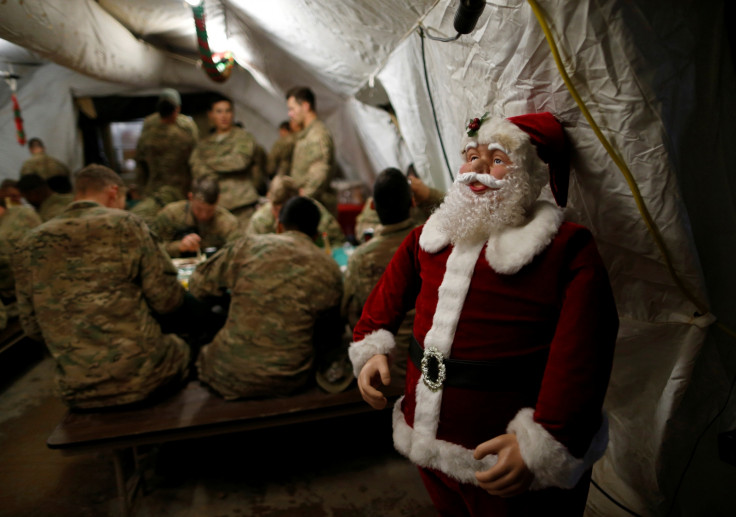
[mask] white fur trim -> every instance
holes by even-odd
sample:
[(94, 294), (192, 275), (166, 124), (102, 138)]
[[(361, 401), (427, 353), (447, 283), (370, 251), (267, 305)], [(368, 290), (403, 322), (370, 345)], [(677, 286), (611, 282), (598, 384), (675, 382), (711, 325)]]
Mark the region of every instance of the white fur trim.
[[(449, 357), (457, 325), (475, 267), (484, 243), (479, 243), (472, 245), (460, 244), (454, 247), (448, 258), (444, 275), (438, 291), (438, 300), (433, 319), (432, 326), (426, 335), (423, 344), (425, 348), (433, 347), (440, 351), (445, 358)], [(423, 383), (423, 377), (419, 378), (416, 390), (416, 402), (414, 424), (414, 429), (423, 436), (435, 436), (438, 425), (443, 390), (432, 391)]]
[(569, 489), (575, 486), (584, 472), (591, 468), (594, 463), (604, 455), (608, 441), (608, 419), (604, 412), (602, 419), (602, 423), (591, 444), (583, 458), (576, 458), (542, 426), (533, 420), (534, 409), (530, 408), (525, 408), (520, 410), (507, 427), (507, 432), (515, 434), (519, 444), (521, 456), (528, 467), (534, 475), (534, 480), (529, 490), (535, 490), (551, 487)]
[[(485, 256), (489, 264), (498, 274), (513, 274), (532, 261), (534, 257), (546, 248), (556, 234), (564, 219), (562, 210), (553, 204), (546, 201), (539, 200), (532, 206), (529, 217), (524, 225), (516, 227), (510, 227), (492, 235), (488, 241)], [(428, 253), (436, 253), (450, 244), (450, 238), (442, 230), (436, 219), (432, 215), (422, 230), (419, 242), (421, 248)]]
[(410, 427), (407, 423), (401, 410), (403, 397), (396, 402), (393, 411), (393, 437), (395, 449), (420, 467), (436, 469), (461, 482), (478, 485), (474, 472), (487, 470), (494, 466), (497, 460), (497, 455), (489, 455), (479, 461), (473, 458), (474, 451), (457, 444), (437, 439), (434, 434), (430, 435), (423, 433), (419, 429)]
[(508, 228), (499, 233), (490, 236), (485, 255), (489, 264), (497, 273), (510, 275), (517, 272), (524, 266), (528, 264), (542, 251), (549, 245), (563, 221), (563, 213), (561, 209), (547, 201), (537, 201), (532, 207), (529, 219), (523, 226)]
[(379, 329), (365, 336), (363, 340), (351, 343), (348, 350), (349, 357), (353, 365), (353, 371), (356, 378), (358, 378), (360, 372), (367, 361), (375, 355), (382, 354), (389, 354), (395, 347), (395, 340), (394, 335), (387, 330), (383, 329)]

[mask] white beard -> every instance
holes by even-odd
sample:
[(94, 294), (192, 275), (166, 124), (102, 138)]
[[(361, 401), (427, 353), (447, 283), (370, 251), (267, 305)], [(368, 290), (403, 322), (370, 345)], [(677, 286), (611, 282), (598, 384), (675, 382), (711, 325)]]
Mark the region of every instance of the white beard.
[(523, 203), (525, 192), (529, 190), (528, 182), (525, 174), (514, 171), (506, 176), (500, 189), (496, 190), (488, 190), (480, 194), (474, 193), (466, 184), (456, 181), (449, 189), (443, 202), (433, 215), (437, 221), (442, 232), (449, 237), (453, 245), (460, 243), (475, 243), (487, 241), (491, 234), (509, 227), (517, 226), (525, 220), (527, 207)]

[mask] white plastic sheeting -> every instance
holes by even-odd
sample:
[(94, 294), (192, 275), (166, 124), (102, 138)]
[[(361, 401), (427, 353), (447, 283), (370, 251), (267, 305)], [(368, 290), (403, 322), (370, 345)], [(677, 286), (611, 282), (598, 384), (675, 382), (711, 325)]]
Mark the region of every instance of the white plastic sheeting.
[[(568, 217), (592, 229), (610, 273), (621, 320), (614, 370), (606, 402), (611, 424), (611, 446), (594, 471), (594, 481), (612, 497), (640, 515), (666, 515), (675, 498), (684, 515), (717, 514), (725, 508), (734, 509), (723, 489), (736, 475), (717, 460), (688, 462), (695, 445), (712, 455), (715, 431), (736, 427), (733, 401), (725, 406), (735, 368), (734, 340), (713, 327), (714, 316), (732, 328), (736, 327), (733, 296), (736, 280), (729, 267), (736, 248), (733, 172), (733, 126), (724, 114), (734, 114), (734, 75), (717, 7), (687, 1), (548, 0), (542, 5), (569, 74), (602, 131), (628, 165), (685, 286), (713, 312), (702, 315), (677, 286), (638, 211), (632, 192), (572, 99), (559, 74), (539, 24), (525, 0), (490, 0), (473, 33), (450, 43), (424, 40), (427, 74), (451, 171), (447, 171), (425, 83), (418, 24), (450, 37), (456, 1), (326, 0), (206, 1), (210, 33), (226, 37), (239, 63), (251, 73), (237, 73), (221, 89), (235, 98), (248, 126), (266, 146), (275, 138), (274, 126), (285, 116), (283, 92), (295, 84), (309, 84), (317, 94), (317, 109), (335, 135), (339, 162), (346, 177), (370, 182), (375, 172), (388, 165), (406, 166), (406, 152), (427, 182), (445, 189), (460, 163), (459, 144), (466, 121), (487, 111), (503, 117), (547, 109), (563, 121), (575, 145)], [(72, 95), (124, 93), (171, 84), (184, 89), (219, 89), (199, 71), (153, 47), (168, 42), (172, 50), (196, 48), (189, 10), (180, 0), (74, 1), (67, 11), (79, 17), (75, 42), (58, 26), (40, 30), (54, 1), (32, 0), (0, 2), (0, 36), (81, 72), (109, 81), (92, 80), (50, 64), (21, 81), (19, 95), (29, 129), (49, 127), (49, 152), (78, 166), (81, 156), (73, 125)], [(0, 92), (0, 175), (13, 178), (27, 152), (17, 147), (7, 92)], [(380, 81), (397, 114), (403, 143), (384, 112), (360, 103), (354, 96), (375, 80)], [(593, 487), (588, 506), (589, 515), (626, 515)], [(724, 406), (723, 416), (698, 443), (700, 434)], [(151, 43), (124, 34), (122, 26)], [(47, 126), (52, 114), (57, 125)]]

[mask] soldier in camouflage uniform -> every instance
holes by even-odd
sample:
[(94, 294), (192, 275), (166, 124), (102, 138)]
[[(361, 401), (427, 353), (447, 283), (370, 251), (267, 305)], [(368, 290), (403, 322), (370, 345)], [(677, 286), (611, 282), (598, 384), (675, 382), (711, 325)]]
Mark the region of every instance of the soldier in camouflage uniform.
[(130, 211), (143, 219), (149, 227), (152, 227), (160, 211), (167, 205), (176, 201), (183, 199), (182, 195), (179, 188), (171, 186), (162, 186), (156, 191), (133, 206)]
[(272, 147), (268, 155), (267, 162), (267, 169), (269, 178), (279, 175), (288, 175), (291, 170), (291, 163), (295, 139), (295, 134), (297, 131), (292, 132), (290, 121), (283, 121), (279, 127), (279, 137)]
[(239, 237), (239, 221), (229, 211), (217, 205), (220, 194), (217, 179), (206, 176), (194, 181), (187, 200), (178, 201), (168, 205), (161, 210), (153, 224), (153, 228), (162, 241), (168, 254), (172, 257), (179, 257), (183, 254), (191, 254), (210, 247), (221, 248), (228, 242)]
[(137, 145), (136, 154), (137, 170), (137, 183), (145, 195), (150, 195), (164, 186), (172, 186), (180, 190), (180, 196), (185, 196), (191, 183), (191, 174), (189, 164), (189, 158), (198, 140), (198, 132), (195, 122), (189, 117), (181, 114), (181, 101), (178, 92), (172, 89), (165, 89), (160, 96), (157, 105), (157, 112), (146, 117)]
[[(410, 184), (414, 201), (411, 211), (411, 216), (416, 226), (424, 224), (435, 208), (439, 206), (444, 198), (444, 193), (438, 189), (432, 188), (425, 184), (421, 179), (416, 176), (408, 176), (407, 180)], [(355, 228), (355, 235), (358, 242), (366, 242), (366, 232), (370, 235), (380, 230), (380, 221), (377, 213), (373, 205), (374, 201), (371, 196), (366, 202), (356, 219)]]
[(74, 200), (74, 194), (62, 194), (52, 191), (45, 180), (36, 174), (28, 174), (20, 179), (18, 183), (18, 188), (23, 196), (37, 211), (43, 222), (45, 222), (59, 214)]
[(91, 408), (132, 403), (143, 399), (161, 387), (181, 379), (187, 372), (189, 350), (185, 342), (175, 335), (164, 335), (151, 311), (162, 313), (173, 311), (183, 302), (184, 291), (177, 279), (175, 269), (142, 220), (122, 210), (125, 200), (124, 186), (118, 175), (106, 167), (91, 165), (79, 172), (75, 183), (76, 199), (60, 216), (30, 231), (21, 242), (12, 261), (21, 323), (26, 335), (45, 342), (57, 365), (56, 374), (57, 391), (70, 407)]
[(208, 115), (215, 129), (213, 133), (199, 142), (190, 158), (190, 165), (194, 178), (209, 175), (217, 177), (220, 185), (220, 205), (235, 215), (241, 223), (242, 227), (246, 229), (248, 221), (255, 210), (259, 199), (258, 191), (264, 187), (265, 179), (260, 173), (260, 168), (253, 166), (256, 142), (251, 134), (233, 124), (233, 108), (230, 100), (223, 97), (216, 97), (211, 104)]
[[(388, 168), (380, 173), (374, 185), (375, 211), (380, 219), (381, 224), (371, 240), (357, 247), (349, 258), (345, 279), (345, 288), (341, 307), (343, 316), (352, 329), (360, 318), (365, 302), (401, 243), (416, 225), (409, 212), (413, 204), (412, 193), (405, 177), (398, 169)], [(396, 352), (392, 358), (392, 370), (402, 376), (406, 373), (406, 358), (411, 337), (415, 311), (411, 310), (406, 315), (396, 335)]]
[(297, 87), (290, 90), (286, 95), (289, 118), (304, 129), (297, 135), (292, 156), (292, 162), (290, 174), (295, 180), (299, 188), (303, 190), (303, 194), (317, 200), (325, 206), (333, 215), (337, 216), (337, 196), (331, 185), (335, 170), (334, 146), (331, 134), (322, 121), (318, 119), (315, 110), (315, 96), (309, 88)]
[(313, 244), (312, 236), (316, 230), (319, 214), (312, 201), (300, 197), (289, 200), (281, 213), (282, 233), (244, 237), (230, 244), (197, 268), (190, 280), (190, 292), (197, 298), (219, 295), (229, 289), (232, 297), (227, 322), (210, 344), (202, 348), (197, 365), (200, 378), (227, 399), (287, 395), (307, 385), (314, 374), (315, 346), (340, 346), (343, 327), (339, 315), (339, 305), (342, 292), (342, 277), (336, 262)]
[(52, 177), (59, 176), (70, 177), (70, 172), (67, 166), (60, 161), (46, 154), (43, 142), (38, 138), (31, 138), (28, 143), (29, 150), (32, 156), (22, 164), (20, 173), (21, 177), (30, 174), (36, 174), (47, 180)]
[[(247, 233), (252, 234), (262, 234), (273, 233), (277, 232), (278, 215), (283, 204), (291, 198), (299, 195), (299, 191), (292, 177), (280, 175), (275, 177), (271, 183), (267, 197), (268, 202), (260, 206), (249, 221)], [(319, 247), (324, 248), (326, 244), (324, 240), (325, 234), (331, 247), (341, 246), (345, 241), (345, 237), (341, 227), (333, 215), (328, 212), (324, 206), (316, 200), (312, 199), (320, 212), (320, 219), (318, 227), (318, 236), (316, 243)]]
[(15, 251), (17, 245), (26, 233), (43, 222), (32, 207), (22, 206), (13, 206), (7, 207), (7, 202), (4, 198), (0, 198), (0, 300), (6, 301), (6, 308), (12, 318), (18, 314), (15, 302), (15, 283), (10, 263), (11, 257)]

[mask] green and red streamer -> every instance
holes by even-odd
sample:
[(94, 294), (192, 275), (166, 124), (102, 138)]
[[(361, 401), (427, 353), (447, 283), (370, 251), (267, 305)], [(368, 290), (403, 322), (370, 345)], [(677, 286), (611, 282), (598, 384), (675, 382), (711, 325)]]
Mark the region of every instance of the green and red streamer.
[(21, 114), (20, 106), (15, 93), (11, 93), (11, 98), (13, 106), (14, 115), (16, 128), (16, 134), (18, 143), (22, 146), (24, 146), (26, 142), (26, 139), (23, 126), (23, 120)]
[(229, 78), (234, 64), (234, 57), (230, 51), (213, 53), (209, 46), (205, 23), (204, 4), (192, 8), (195, 21), (195, 25), (197, 37), (198, 48), (204, 69), (208, 76), (213, 80), (217, 82), (223, 82)]

